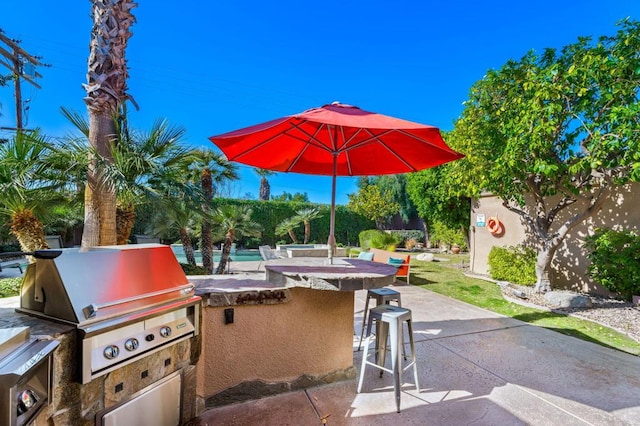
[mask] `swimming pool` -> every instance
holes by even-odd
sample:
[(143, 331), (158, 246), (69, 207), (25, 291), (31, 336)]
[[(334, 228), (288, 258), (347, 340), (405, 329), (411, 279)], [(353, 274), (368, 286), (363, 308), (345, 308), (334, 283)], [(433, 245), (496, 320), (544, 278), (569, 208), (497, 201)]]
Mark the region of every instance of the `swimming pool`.
[[(260, 254), (258, 250), (238, 250), (234, 253), (232, 253), (230, 257), (232, 262), (255, 261), (261, 261), (262, 259)], [(179, 263), (187, 263), (183, 248), (181, 245), (171, 245), (172, 249)], [(202, 264), (202, 259), (200, 251), (196, 249), (195, 253), (196, 263), (198, 264)], [(220, 250), (214, 250), (214, 262), (219, 262), (220, 258)]]

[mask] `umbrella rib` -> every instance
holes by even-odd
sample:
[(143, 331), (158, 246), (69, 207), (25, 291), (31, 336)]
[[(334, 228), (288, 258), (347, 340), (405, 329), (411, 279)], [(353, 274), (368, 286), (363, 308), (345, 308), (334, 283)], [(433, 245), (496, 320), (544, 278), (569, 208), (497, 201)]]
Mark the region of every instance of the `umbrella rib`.
[[(329, 148), (325, 145), (318, 141), (316, 137), (320, 132), (327, 124), (322, 124), (318, 127), (313, 135), (301, 128), (299, 124), (293, 124), (292, 124), (294, 128), (298, 129), (301, 132), (305, 135), (310, 138), (309, 140), (301, 138), (296, 136), (290, 135), (291, 137), (301, 141), (308, 145), (310, 144), (331, 153), (335, 152)], [(300, 123), (303, 124), (308, 121), (304, 121)], [(289, 129), (288, 131), (293, 129)]]
[[(383, 135), (374, 136), (376, 135), (371, 134), (370, 130), (366, 130), (367, 134), (368, 133), (375, 139), (383, 146), (394, 156), (411, 171), (414, 172), (418, 170), (410, 164), (399, 155), (385, 143), (381, 140), (378, 138)], [(400, 131), (398, 132), (400, 132), (404, 134), (404, 132)], [(413, 135), (408, 135), (411, 136)]]
[(307, 140), (298, 137), (294, 135), (288, 135), (291, 137), (299, 140), (305, 143), (303, 148), (296, 157), (290, 164), (287, 168), (287, 172), (291, 171), (309, 147), (311, 145), (316, 146), (322, 149), (326, 149), (326, 147), (318, 141), (317, 141), (316, 137), (322, 129), (324, 125), (318, 127), (313, 135), (311, 135), (297, 125), (293, 123), (293, 127), (297, 129), (301, 132), (309, 137), (311, 139)]

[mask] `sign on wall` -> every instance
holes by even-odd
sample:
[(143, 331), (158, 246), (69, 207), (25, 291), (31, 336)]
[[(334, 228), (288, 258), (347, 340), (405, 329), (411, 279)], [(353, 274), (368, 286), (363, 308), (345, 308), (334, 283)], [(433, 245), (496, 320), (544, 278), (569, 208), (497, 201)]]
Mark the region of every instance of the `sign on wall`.
[(476, 226), (479, 227), (485, 227), (486, 225), (486, 221), (485, 214), (476, 214)]

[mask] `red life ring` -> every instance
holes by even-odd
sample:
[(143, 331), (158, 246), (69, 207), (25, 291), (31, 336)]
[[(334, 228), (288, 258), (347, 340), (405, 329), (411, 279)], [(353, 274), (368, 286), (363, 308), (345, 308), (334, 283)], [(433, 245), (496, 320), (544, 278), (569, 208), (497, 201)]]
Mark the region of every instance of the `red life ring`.
[(490, 217), (487, 221), (487, 227), (491, 234), (495, 236), (501, 236), (504, 232), (504, 226), (497, 217)]

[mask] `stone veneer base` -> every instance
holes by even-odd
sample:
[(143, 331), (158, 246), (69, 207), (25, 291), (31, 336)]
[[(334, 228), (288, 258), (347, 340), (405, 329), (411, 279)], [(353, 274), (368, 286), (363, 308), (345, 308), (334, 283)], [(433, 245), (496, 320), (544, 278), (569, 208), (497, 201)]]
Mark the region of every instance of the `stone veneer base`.
[(344, 380), (354, 379), (356, 376), (356, 368), (352, 366), (346, 369), (335, 371), (322, 376), (316, 376), (302, 375), (295, 380), (290, 382), (281, 382), (269, 383), (259, 380), (241, 383), (212, 396), (206, 398), (203, 405), (205, 409), (217, 407), (245, 401), (258, 399), (278, 394), (306, 389), (312, 387)]

